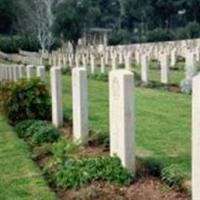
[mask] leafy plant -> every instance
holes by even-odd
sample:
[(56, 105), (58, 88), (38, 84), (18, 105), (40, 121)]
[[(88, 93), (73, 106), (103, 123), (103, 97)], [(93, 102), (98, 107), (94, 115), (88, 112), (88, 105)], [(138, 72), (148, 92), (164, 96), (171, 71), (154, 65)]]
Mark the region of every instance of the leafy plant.
[(51, 143), (57, 141), (57, 140), (60, 136), (60, 132), (54, 127), (49, 123), (45, 121), (33, 120), (25, 120), (16, 125), (15, 129), (19, 136), (20, 137), (26, 139), (24, 140), (28, 139), (34, 144), (39, 144), (49, 142)]
[(50, 119), (51, 117), (51, 105), (50, 96), (48, 91), (44, 83), (37, 78), (33, 78), (29, 80), (23, 79), (22, 79), (13, 84), (11, 88), (10, 87), (10, 92), (9, 97), (5, 99), (4, 103), (5, 113), (7, 116), (11, 124), (15, 124), (21, 121), (28, 119), (39, 119), (43, 120)]
[(47, 142), (51, 142), (50, 143), (57, 141), (60, 135), (59, 131), (57, 129), (47, 122), (41, 121), (35, 121), (32, 125), (27, 128), (27, 130), (26, 130), (29, 135), (32, 136), (31, 141), (35, 144), (39, 144)]
[(165, 183), (171, 187), (172, 187), (176, 189), (182, 188), (181, 187), (184, 180), (184, 173), (179, 168), (177, 165), (171, 165), (163, 169), (161, 175), (162, 179)]
[(78, 188), (85, 184), (89, 184), (93, 181), (99, 181), (97, 180), (107, 181), (113, 184), (121, 186), (125, 185), (129, 185), (133, 180), (133, 176), (128, 170), (123, 168), (119, 159), (115, 157), (114, 158), (110, 157), (102, 157), (98, 156), (100, 157), (85, 158), (79, 159), (72, 159), (66, 160), (65, 164), (60, 167), (55, 173), (53, 176), (54, 181), (56, 182), (57, 186), (65, 188)]
[(74, 142), (69, 138), (61, 138), (59, 141), (53, 144), (50, 150), (54, 158), (54, 163), (62, 163), (66, 161), (66, 160), (74, 157), (72, 156), (76, 153), (80, 146), (79, 144)]
[(15, 129), (17, 133), (20, 138), (26, 138), (30, 136), (30, 133), (27, 132), (27, 129), (36, 121), (34, 120), (27, 120), (23, 121), (19, 123), (15, 126)]

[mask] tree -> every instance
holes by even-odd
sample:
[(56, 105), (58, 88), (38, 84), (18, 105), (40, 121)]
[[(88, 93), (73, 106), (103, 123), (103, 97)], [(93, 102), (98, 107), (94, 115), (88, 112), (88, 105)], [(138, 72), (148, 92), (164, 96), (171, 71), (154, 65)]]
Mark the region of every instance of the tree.
[(25, 0), (19, 0), (18, 3), (19, 7), (21, 10), (20, 14), (18, 16), (18, 24), (20, 32), (22, 31), (22, 33), (27, 33), (37, 37), (43, 52), (47, 50), (49, 51), (55, 41), (51, 30), (55, 19), (53, 11), (53, 7), (57, 5), (57, 4), (62, 1), (54, 0), (33, 0), (29, 1)]
[(53, 30), (56, 36), (61, 37), (65, 42), (70, 41), (73, 47), (73, 52), (75, 56), (78, 41), (83, 35), (83, 34), (92, 24), (95, 13), (93, 11), (93, 5), (91, 0), (65, 0), (63, 3), (59, 4), (56, 10), (56, 18), (53, 26)]
[(0, 0), (0, 33), (7, 34), (11, 32), (12, 30), (13, 23), (15, 19), (16, 15), (15, 10), (16, 4), (15, 6), (15, 1), (13, 0)]

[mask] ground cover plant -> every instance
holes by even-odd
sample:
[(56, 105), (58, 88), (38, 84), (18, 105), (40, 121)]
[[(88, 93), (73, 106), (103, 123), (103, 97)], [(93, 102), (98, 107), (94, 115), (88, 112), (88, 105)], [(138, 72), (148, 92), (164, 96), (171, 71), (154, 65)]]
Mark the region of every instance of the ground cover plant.
[(16, 125), (16, 132), (18, 133), (19, 137), (23, 138), (26, 140), (27, 140), (33, 144), (33, 145), (45, 143), (51, 143), (57, 141), (57, 140), (60, 136), (60, 132), (52, 125), (49, 122), (36, 120), (25, 120)]

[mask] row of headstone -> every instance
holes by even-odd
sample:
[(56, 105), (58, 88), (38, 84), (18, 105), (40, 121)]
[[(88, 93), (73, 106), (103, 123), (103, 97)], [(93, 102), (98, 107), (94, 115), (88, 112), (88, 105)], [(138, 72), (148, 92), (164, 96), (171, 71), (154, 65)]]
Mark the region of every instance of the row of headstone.
[(0, 68), (0, 81), (5, 80), (12, 81), (16, 81), (22, 78), (30, 78), (34, 76), (36, 76), (40, 78), (44, 81), (45, 81), (45, 67), (43, 66), (38, 66), (36, 67), (32, 65), (26, 65), (28, 66), (20, 65), (1, 65)]
[[(152, 59), (156, 59), (160, 68), (160, 82), (164, 84), (170, 84), (170, 72), (171, 68), (174, 68), (178, 59), (178, 56), (176, 48), (173, 48), (171, 52), (165, 51), (159, 51), (156, 57), (152, 52), (143, 52), (137, 51), (133, 52), (129, 51), (120, 53), (116, 53), (114, 50), (112, 53), (106, 53), (106, 52), (102, 54), (96, 55), (92, 53), (82, 54), (78, 54), (75, 56), (75, 60), (73, 63), (73, 55), (68, 53), (68, 57), (61, 53), (57, 55), (55, 53), (51, 56), (53, 61), (49, 64), (56, 66), (60, 66), (64, 68), (75, 66), (83, 66), (88, 72), (93, 74), (97, 72), (97, 67), (98, 69), (100, 65), (100, 73), (104, 74), (106, 71), (115, 70), (119, 68), (123, 68), (131, 71), (133, 70), (132, 66), (135, 62), (141, 66), (141, 80), (147, 85), (149, 81), (149, 69)], [(197, 59), (200, 52), (198, 51), (195, 52), (190, 50), (184, 51), (185, 65), (185, 78), (188, 79), (188, 75), (191, 79), (196, 73), (196, 64), (199, 59)]]
[[(135, 169), (135, 149), (134, 126), (135, 128), (134, 119), (134, 82), (133, 73), (127, 70), (114, 70), (109, 73), (110, 103), (110, 131), (111, 149), (110, 151), (112, 156), (117, 155), (121, 159), (123, 166), (127, 168), (132, 171), (136, 170)], [(75, 67), (72, 71), (72, 76), (73, 118), (73, 136), (74, 140), (83, 141), (87, 139), (88, 135), (88, 93), (87, 72), (85, 68), (81, 67)], [(53, 124), (57, 127), (61, 127), (63, 124), (62, 85), (61, 80), (61, 67), (51, 67), (51, 80), (52, 102), (52, 120)]]

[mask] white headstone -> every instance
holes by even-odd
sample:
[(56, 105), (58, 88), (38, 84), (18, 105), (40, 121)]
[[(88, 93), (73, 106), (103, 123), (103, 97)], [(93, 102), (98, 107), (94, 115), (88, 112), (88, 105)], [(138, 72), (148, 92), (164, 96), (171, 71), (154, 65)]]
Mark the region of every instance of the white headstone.
[(134, 80), (133, 73), (127, 70), (118, 70), (114, 71), (111, 71), (109, 75), (109, 93), (110, 97), (109, 98), (110, 108), (109, 112), (110, 114), (109, 119), (110, 117), (110, 150), (111, 156), (116, 155), (120, 158), (123, 165), (125, 167), (132, 171), (136, 170), (135, 169), (135, 137), (134, 106)]
[(52, 101), (52, 123), (57, 127), (61, 127), (63, 124), (63, 113), (62, 96), (62, 92), (61, 75), (61, 68), (59, 67), (52, 67), (51, 70), (51, 83)]
[(141, 75), (142, 81), (146, 84), (148, 84), (149, 76), (149, 67), (148, 60), (148, 56), (144, 55), (141, 57)]
[(101, 56), (101, 73), (105, 73), (105, 60), (103, 56)]
[(45, 81), (46, 77), (45, 76), (45, 66), (38, 66), (37, 69), (37, 77), (38, 77), (43, 81)]
[(88, 134), (88, 91), (87, 77), (87, 73), (86, 69), (77, 67), (72, 70), (72, 83), (73, 103), (73, 136), (75, 140), (78, 140), (83, 141), (87, 138)]
[(32, 65), (28, 65), (26, 69), (27, 71), (27, 78), (29, 79), (35, 75), (35, 67)]
[(192, 104), (192, 200), (199, 200), (200, 198), (200, 75), (199, 75), (194, 78), (193, 79), (193, 85)]
[(170, 59), (169, 55), (164, 53), (164, 54), (161, 55), (161, 61), (160, 59), (161, 69), (161, 83), (165, 84), (169, 84), (169, 71)]

